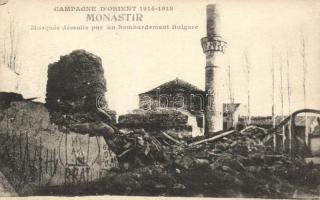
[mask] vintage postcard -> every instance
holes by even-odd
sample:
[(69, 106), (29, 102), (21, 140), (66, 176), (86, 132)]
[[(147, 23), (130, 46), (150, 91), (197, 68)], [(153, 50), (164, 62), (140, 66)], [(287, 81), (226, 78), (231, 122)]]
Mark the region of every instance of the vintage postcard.
[(244, 1), (229, 0), (225, 1), (139, 0), (135, 1), (95, 0), (0, 0), (0, 197), (46, 196), (55, 197), (95, 196), (115, 198), (119, 196), (160, 197), (267, 198), (320, 198), (320, 0)]

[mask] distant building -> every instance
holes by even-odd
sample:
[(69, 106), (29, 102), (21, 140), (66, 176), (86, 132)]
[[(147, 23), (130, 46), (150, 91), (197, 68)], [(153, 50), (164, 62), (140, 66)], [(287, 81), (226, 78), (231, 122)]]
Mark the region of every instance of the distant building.
[[(173, 80), (160, 85), (146, 92), (139, 94), (139, 108), (144, 110), (171, 109), (177, 109), (187, 111), (191, 114), (196, 117), (197, 124), (199, 128), (204, 128), (204, 109), (207, 102), (207, 97), (205, 91), (204, 91), (189, 83), (183, 80), (177, 78)], [(223, 108), (224, 124), (223, 122), (224, 129), (228, 129), (232, 127), (237, 123), (237, 119), (235, 114), (240, 104), (222, 104)]]
[(183, 80), (177, 78), (173, 80), (165, 83), (153, 89), (143, 93), (139, 94), (139, 109), (150, 109), (152, 110), (159, 107), (164, 108), (178, 108), (190, 111), (191, 112), (203, 111), (204, 101), (205, 97), (205, 92), (199, 89), (195, 86)]

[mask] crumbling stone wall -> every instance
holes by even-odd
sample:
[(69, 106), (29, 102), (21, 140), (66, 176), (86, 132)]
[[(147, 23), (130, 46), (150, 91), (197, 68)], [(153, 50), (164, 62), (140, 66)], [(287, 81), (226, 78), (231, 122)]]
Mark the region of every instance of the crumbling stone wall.
[(184, 126), (186, 125), (188, 120), (188, 116), (185, 115), (178, 111), (174, 110), (141, 110), (135, 110), (134, 113), (119, 116), (119, 125), (128, 126), (138, 126), (136, 127), (143, 126), (157, 128), (170, 128), (180, 126)]
[[(83, 50), (76, 50), (67, 55), (61, 56), (59, 61), (49, 65), (48, 72), (47, 90), (46, 97), (46, 105), (50, 112), (51, 120), (56, 124), (64, 126), (70, 130), (83, 134), (88, 133), (92, 134), (92, 126), (95, 126), (94, 129), (102, 129), (103, 131), (97, 134), (113, 135), (114, 131), (110, 124), (114, 124), (116, 121), (116, 112), (109, 109), (105, 98), (106, 88), (106, 81), (104, 77), (104, 70), (102, 66), (101, 58)], [(104, 111), (102, 114), (98, 108)]]
[(71, 187), (88, 184), (93, 181), (104, 176), (110, 168), (117, 166), (117, 160), (115, 155), (109, 148), (105, 140), (102, 136), (93, 136), (89, 134), (78, 134), (77, 132), (69, 131), (65, 128), (51, 123), (48, 110), (43, 104), (24, 100), (11, 102), (8, 108), (0, 110), (0, 155), (1, 159), (0, 166), (0, 170), (6, 177), (18, 194), (23, 195), (31, 195), (36, 194), (37, 190), (52, 186), (60, 186)]
[(119, 116), (119, 120), (118, 127), (123, 128), (142, 128), (150, 132), (162, 130), (163, 131), (168, 131), (178, 133), (182, 133), (185, 135), (191, 135), (192, 130), (193, 132), (193, 127), (188, 123), (189, 119), (188, 120), (189, 116), (177, 110), (170, 109), (148, 110), (143, 110), (137, 109), (132, 113)]
[(104, 70), (102, 66), (101, 58), (94, 55), (83, 50), (77, 50), (70, 53), (69, 55), (61, 56), (59, 61), (49, 65), (48, 72), (46, 103), (48, 108), (56, 110), (73, 111), (89, 111), (96, 107), (96, 100), (100, 97), (101, 105), (106, 105), (107, 103), (104, 97), (106, 90), (106, 81), (104, 77)]

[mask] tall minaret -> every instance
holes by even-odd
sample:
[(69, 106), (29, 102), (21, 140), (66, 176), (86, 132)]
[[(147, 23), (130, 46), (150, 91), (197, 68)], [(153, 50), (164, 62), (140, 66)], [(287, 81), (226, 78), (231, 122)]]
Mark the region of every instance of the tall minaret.
[(225, 81), (223, 65), (224, 59), (224, 54), (226, 43), (222, 38), (220, 34), (220, 17), (216, 5), (210, 3), (207, 7), (207, 37), (202, 38), (201, 42), (203, 50), (206, 56), (205, 81), (206, 100), (205, 111), (205, 134), (211, 133), (219, 131), (223, 129), (223, 103), (224, 99), (223, 97), (226, 92), (224, 90), (224, 79)]

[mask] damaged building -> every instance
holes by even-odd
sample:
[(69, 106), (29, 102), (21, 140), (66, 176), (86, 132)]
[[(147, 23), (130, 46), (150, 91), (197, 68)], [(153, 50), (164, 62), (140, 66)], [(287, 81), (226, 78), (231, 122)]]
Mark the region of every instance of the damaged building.
[[(214, 134), (224, 129), (227, 129), (234, 126), (234, 113), (239, 105), (223, 105), (227, 101), (224, 97), (226, 92), (225, 88), (224, 66), (223, 61), (225, 58), (224, 54), (226, 47), (226, 43), (221, 36), (220, 29), (220, 17), (215, 5), (207, 5), (207, 36), (201, 39), (201, 46), (206, 57), (205, 74), (205, 89), (204, 91), (183, 80), (177, 78), (161, 85), (149, 91), (139, 94), (139, 105), (140, 111), (133, 116), (134, 113), (125, 115), (119, 117), (119, 125), (122, 127), (128, 127), (137, 126), (145, 128), (147, 123), (149, 128), (161, 128), (160, 124), (163, 124), (163, 120), (168, 119), (164, 116), (160, 117), (161, 113), (156, 113), (160, 110), (173, 110), (187, 116), (187, 124), (189, 135), (196, 136)], [(143, 116), (145, 112), (149, 114), (153, 112), (160, 120), (153, 120), (152, 125)], [(176, 123), (167, 123), (173, 125), (169, 127), (177, 129), (174, 125)], [(145, 119), (143, 121), (137, 119), (137, 118)]]
[[(205, 106), (207, 102), (208, 95), (204, 91), (182, 79), (177, 78), (175, 79), (160, 85), (148, 91), (139, 94), (139, 109), (135, 110), (130, 114), (119, 116), (119, 127), (136, 127), (151, 129), (157, 129), (159, 128), (165, 130), (174, 129), (178, 135), (182, 130), (185, 136), (199, 136), (204, 135), (204, 120)], [(223, 106), (223, 116), (224, 120), (223, 125), (223, 129), (230, 129), (237, 123), (237, 110), (240, 104), (229, 104), (225, 103)], [(170, 120), (174, 120), (165, 124), (165, 121), (170, 119)], [(186, 119), (180, 125), (181, 119)], [(167, 116), (170, 112), (173, 116)]]
[[(151, 113), (160, 110), (174, 110), (187, 116), (189, 128), (187, 129), (192, 133), (188, 135), (194, 136), (216, 134), (220, 131), (234, 127), (237, 121), (236, 116), (236, 111), (240, 104), (226, 104), (226, 86), (224, 69), (224, 65), (226, 45), (226, 41), (222, 38), (220, 30), (220, 18), (216, 5), (207, 5), (207, 35), (201, 39), (201, 45), (206, 59), (205, 70), (205, 90), (202, 90), (187, 82), (177, 78), (161, 85), (149, 91), (139, 94), (139, 107), (140, 111), (139, 115), (143, 115), (143, 112)], [(138, 126), (145, 128), (147, 123), (149, 127), (151, 127), (148, 122), (141, 122), (137, 123), (132, 114), (119, 116), (119, 124), (123, 127)], [(159, 124), (163, 124), (161, 116), (161, 121), (154, 120), (153, 126), (159, 128)], [(177, 128), (173, 126), (172, 128)]]

